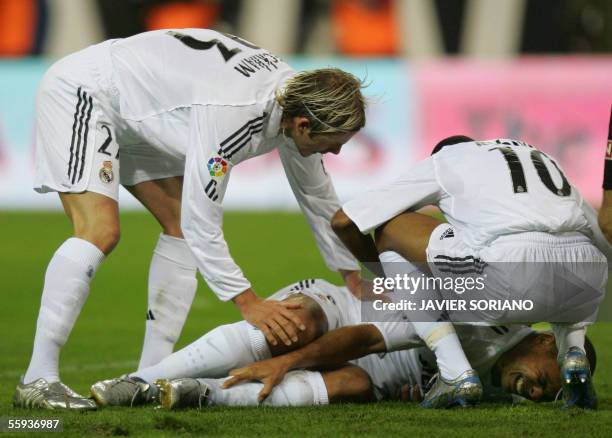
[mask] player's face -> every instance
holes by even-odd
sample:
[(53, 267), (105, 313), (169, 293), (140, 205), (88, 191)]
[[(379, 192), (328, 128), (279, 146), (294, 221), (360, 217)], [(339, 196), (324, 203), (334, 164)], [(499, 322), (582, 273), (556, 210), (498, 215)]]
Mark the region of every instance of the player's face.
[(303, 156), (308, 156), (317, 153), (325, 154), (328, 153), (339, 154), (343, 145), (349, 141), (353, 137), (354, 133), (343, 133), (339, 134), (322, 134), (306, 137), (300, 146), (298, 146), (298, 149)]
[(539, 348), (533, 348), (529, 353), (518, 355), (507, 362), (501, 369), (501, 386), (507, 392), (519, 395), (533, 401), (550, 401), (554, 400), (560, 388), (560, 372), (555, 357), (547, 352)]
[(311, 134), (308, 119), (299, 117), (301, 118), (294, 118), (293, 123), (287, 128), (287, 133), (294, 141), (300, 154), (305, 157), (317, 153), (325, 154), (328, 153), (339, 154), (343, 145), (349, 141), (354, 136), (355, 132), (328, 134)]

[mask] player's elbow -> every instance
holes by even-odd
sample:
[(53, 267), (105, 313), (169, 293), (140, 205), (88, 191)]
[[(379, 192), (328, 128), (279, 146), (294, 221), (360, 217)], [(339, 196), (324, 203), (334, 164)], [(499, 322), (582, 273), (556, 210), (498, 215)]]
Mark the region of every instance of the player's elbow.
[(339, 209), (334, 215), (331, 220), (331, 226), (336, 234), (340, 234), (352, 226), (354, 226), (354, 223), (352, 221), (345, 213), (342, 209)]

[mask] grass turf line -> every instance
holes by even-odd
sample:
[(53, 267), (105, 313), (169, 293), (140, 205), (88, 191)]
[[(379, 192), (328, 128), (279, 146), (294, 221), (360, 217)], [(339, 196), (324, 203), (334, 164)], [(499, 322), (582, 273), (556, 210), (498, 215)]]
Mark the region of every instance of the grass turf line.
[[(560, 412), (555, 404), (512, 406), (490, 404), (473, 410), (427, 411), (401, 403), (388, 402), (371, 405), (345, 405), (316, 408), (216, 408), (201, 412), (194, 411), (167, 413), (147, 408), (133, 409), (110, 409), (84, 414), (16, 410), (11, 407), (11, 399), (19, 374), (25, 371), (31, 350), (44, 273), (50, 257), (70, 233), (69, 223), (62, 213), (18, 212), (0, 212), (2, 247), (0, 254), (3, 304), (0, 308), (0, 416), (35, 417), (63, 417), (65, 436), (148, 436), (195, 435), (236, 436), (374, 436), (397, 435), (427, 436), (436, 435), (471, 436), (546, 436), (573, 435), (610, 436), (612, 429), (612, 373), (609, 369), (612, 357), (612, 327), (608, 324), (598, 324), (588, 332), (598, 349), (598, 368), (595, 380), (600, 400), (600, 412)], [(146, 213), (132, 212), (121, 215), (122, 241), (96, 274), (88, 301), (62, 354), (61, 370), (63, 381), (85, 395), (94, 381), (131, 371), (136, 365), (143, 337), (146, 311), (146, 283), (149, 261), (160, 230), (155, 221)], [(315, 276), (339, 283), (339, 276), (326, 270), (302, 215), (290, 213), (231, 213), (226, 213), (224, 230), (233, 255), (260, 294), (266, 295), (294, 281)], [(217, 325), (237, 320), (240, 316), (231, 304), (220, 302), (201, 281), (198, 292), (178, 346), (186, 345)]]

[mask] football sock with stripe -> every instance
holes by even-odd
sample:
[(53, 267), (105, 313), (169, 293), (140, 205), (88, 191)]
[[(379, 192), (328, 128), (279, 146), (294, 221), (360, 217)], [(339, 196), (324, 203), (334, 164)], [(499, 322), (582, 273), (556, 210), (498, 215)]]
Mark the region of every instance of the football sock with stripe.
[(260, 331), (245, 321), (217, 327), (189, 345), (167, 357), (157, 364), (146, 368), (141, 369), (131, 374), (153, 384), (156, 379), (172, 379), (186, 377), (205, 377), (217, 378), (227, 376), (230, 370), (261, 360), (272, 357), (264, 336)]
[(90, 282), (104, 257), (104, 253), (93, 244), (85, 240), (73, 237), (65, 241), (54, 254), (47, 268), (46, 272), (31, 361), (24, 377), (24, 383), (29, 383), (42, 377), (49, 382), (59, 381), (59, 360), (60, 350), (65, 343), (88, 296)]
[(571, 347), (579, 347), (584, 353), (585, 349), (585, 345), (586, 327), (580, 324), (572, 324), (552, 323), (551, 327), (554, 334), (558, 352), (557, 361), (562, 364), (565, 355)]
[[(321, 373), (303, 370), (288, 372), (282, 382), (275, 387), (261, 405), (268, 406), (302, 406), (325, 405), (329, 404), (328, 393)], [(258, 382), (249, 382), (238, 384), (225, 390), (221, 386), (226, 379), (198, 379), (209, 386), (210, 391), (207, 403), (213, 406), (259, 406), (258, 395), (264, 385)]]
[(148, 287), (148, 305), (145, 334), (139, 365), (139, 369), (148, 367), (157, 363), (171, 354), (179, 337), (195, 295), (197, 287), (196, 270), (195, 260), (187, 244), (184, 239), (161, 234), (154, 251), (149, 270)]
[[(415, 319), (411, 321), (418, 335), (435, 354), (440, 375), (447, 380), (453, 380), (472, 368), (462, 348), (452, 323), (444, 320), (444, 316), (441, 312), (438, 318), (431, 319), (431, 315), (424, 315), (420, 318), (417, 313), (411, 312)], [(398, 274), (403, 275), (423, 276), (423, 272), (415, 265), (404, 258), (399, 254), (393, 251), (382, 252), (379, 257), (387, 277), (393, 277)], [(436, 291), (427, 290), (427, 294), (431, 294), (431, 298), (441, 298), (432, 294)]]

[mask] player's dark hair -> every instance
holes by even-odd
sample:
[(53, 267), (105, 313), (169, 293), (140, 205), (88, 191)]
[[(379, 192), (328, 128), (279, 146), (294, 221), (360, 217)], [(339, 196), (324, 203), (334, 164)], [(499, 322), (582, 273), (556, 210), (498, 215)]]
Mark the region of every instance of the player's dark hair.
[(462, 143), (475, 141), (473, 139), (464, 135), (455, 135), (446, 138), (439, 142), (434, 148), (431, 154), (432, 156), (446, 146)]
[(588, 337), (585, 336), (585, 342), (584, 346), (587, 358), (589, 362), (591, 373), (593, 375), (594, 375), (596, 367), (597, 359), (596, 351), (594, 346)]

